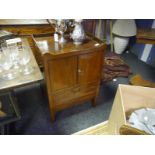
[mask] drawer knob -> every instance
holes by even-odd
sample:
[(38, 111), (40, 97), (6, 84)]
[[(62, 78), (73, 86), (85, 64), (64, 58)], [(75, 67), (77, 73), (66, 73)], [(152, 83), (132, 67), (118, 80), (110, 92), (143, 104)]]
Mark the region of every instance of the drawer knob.
[(78, 73), (84, 73), (84, 71), (80, 69), (78, 69)]
[(81, 73), (82, 72), (81, 69), (78, 69), (78, 73)]

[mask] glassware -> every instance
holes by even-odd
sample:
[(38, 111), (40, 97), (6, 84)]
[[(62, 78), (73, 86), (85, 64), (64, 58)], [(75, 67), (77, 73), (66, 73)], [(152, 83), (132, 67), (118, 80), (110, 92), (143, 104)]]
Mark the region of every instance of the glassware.
[(12, 70), (14, 71), (14, 74), (17, 78), (19, 76), (20, 72), (20, 67), (18, 62), (19, 58), (19, 51), (17, 43), (13, 43), (11, 44), (7, 44), (7, 46), (9, 50), (8, 52), (10, 53), (8, 54), (13, 64), (13, 66)]
[(30, 64), (29, 66), (29, 63), (31, 59), (29, 51), (27, 46), (22, 46), (22, 47), (19, 54), (19, 63), (21, 66), (21, 70), (20, 70), (22, 74), (27, 75), (32, 73), (33, 72), (33, 68)]
[(6, 51), (4, 51), (3, 52), (4, 48), (1, 53), (0, 51), (0, 63), (1, 73), (1, 77), (5, 80), (11, 80), (15, 78), (15, 76), (14, 71), (10, 68), (12, 68), (13, 64), (10, 58), (7, 54)]
[(10, 51), (10, 54), (9, 54), (12, 61), (13, 61), (14, 69), (19, 69), (19, 63), (18, 65), (19, 55), (19, 51), (17, 43), (12, 43), (14, 44), (8, 44), (8, 47)]
[[(1, 62), (0, 64), (0, 79), (2, 77), (3, 69), (1, 65)], [(0, 60), (1, 58), (2, 50), (0, 46)]]

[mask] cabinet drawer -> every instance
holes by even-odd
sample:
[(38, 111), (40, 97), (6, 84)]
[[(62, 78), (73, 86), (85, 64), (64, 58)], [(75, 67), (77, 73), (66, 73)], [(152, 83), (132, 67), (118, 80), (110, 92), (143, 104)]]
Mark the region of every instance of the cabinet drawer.
[(55, 104), (59, 104), (66, 103), (73, 100), (78, 98), (81, 97), (93, 95), (95, 95), (98, 87), (98, 85), (96, 84), (91, 85), (93, 84), (89, 85), (81, 86), (74, 86), (76, 87), (66, 89), (58, 92), (53, 95), (55, 96), (53, 96)]

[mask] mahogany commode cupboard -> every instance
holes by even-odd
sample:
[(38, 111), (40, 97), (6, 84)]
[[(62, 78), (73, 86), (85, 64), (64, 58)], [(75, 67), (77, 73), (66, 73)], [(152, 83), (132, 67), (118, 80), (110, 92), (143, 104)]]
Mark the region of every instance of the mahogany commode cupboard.
[(62, 45), (53, 41), (53, 36), (37, 36), (33, 38), (37, 48), (41, 55), (44, 66), (45, 77), (47, 88), (49, 102), (52, 120), (55, 120), (55, 116), (56, 112), (64, 109), (81, 103), (84, 101), (91, 100), (93, 105), (97, 104), (96, 103), (96, 98), (98, 94), (99, 90), (100, 83), (103, 64), (104, 56), (104, 51), (106, 47), (106, 44), (97, 39), (90, 36), (87, 36), (86, 40), (80, 45), (74, 45), (72, 40), (68, 39), (66, 44)]

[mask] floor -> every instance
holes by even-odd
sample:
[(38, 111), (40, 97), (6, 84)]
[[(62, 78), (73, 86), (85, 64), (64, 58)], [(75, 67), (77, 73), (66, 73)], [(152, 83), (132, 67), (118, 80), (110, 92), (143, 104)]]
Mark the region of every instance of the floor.
[[(15, 123), (15, 128), (16, 134), (29, 135), (68, 135), (97, 124), (102, 122), (108, 119), (114, 98), (117, 88), (118, 84), (128, 84), (129, 82), (128, 78), (117, 78), (117, 81), (112, 81), (101, 85), (100, 92), (97, 101), (97, 107), (92, 107), (89, 101), (85, 103), (57, 113), (55, 122), (52, 122), (51, 123), (47, 97), (42, 95), (41, 88), (40, 90), (39, 84), (36, 84), (22, 88), (19, 88), (15, 90), (16, 95), (18, 99), (18, 102), (21, 113), (21, 120)], [(150, 80), (155, 82), (155, 69), (138, 60), (136, 56), (130, 53), (125, 53), (121, 56), (125, 61), (131, 68), (134, 74), (138, 73), (142, 75), (145, 79)]]

